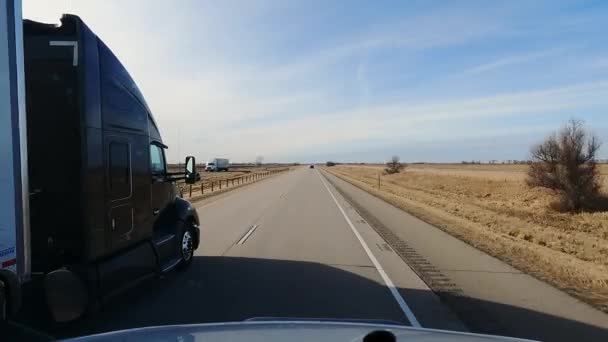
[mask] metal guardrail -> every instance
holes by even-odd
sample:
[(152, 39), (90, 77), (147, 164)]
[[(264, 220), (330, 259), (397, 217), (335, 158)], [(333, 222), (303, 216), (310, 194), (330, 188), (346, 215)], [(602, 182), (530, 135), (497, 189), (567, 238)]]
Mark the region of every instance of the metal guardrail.
[(184, 197), (184, 191), (187, 187), (188, 197), (192, 198), (193, 193), (200, 192), (200, 196), (206, 193), (210, 193), (232, 187), (255, 182), (272, 175), (290, 170), (290, 168), (284, 168), (282, 169), (277, 169), (258, 172), (253, 172), (233, 177), (221, 179), (205, 181), (204, 180), (198, 184), (188, 184), (190, 185), (182, 184), (178, 185), (180, 192), (180, 196)]

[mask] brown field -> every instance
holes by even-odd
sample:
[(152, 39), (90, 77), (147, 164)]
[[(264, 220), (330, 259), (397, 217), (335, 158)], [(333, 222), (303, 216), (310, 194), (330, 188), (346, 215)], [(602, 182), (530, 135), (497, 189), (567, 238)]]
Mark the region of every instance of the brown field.
[[(469, 243), (505, 261), (522, 270), (550, 283), (603, 310), (608, 313), (608, 211), (590, 212), (571, 214), (557, 212), (550, 208), (550, 203), (556, 200), (557, 194), (545, 189), (529, 189), (524, 183), (527, 165), (468, 165), (446, 164), (418, 164), (410, 166), (400, 174), (390, 175), (381, 175), (381, 184), (378, 190), (378, 175), (384, 170), (379, 166), (338, 166), (325, 169), (348, 181)], [(600, 169), (603, 179), (603, 191), (608, 195), (608, 165), (601, 165)]]

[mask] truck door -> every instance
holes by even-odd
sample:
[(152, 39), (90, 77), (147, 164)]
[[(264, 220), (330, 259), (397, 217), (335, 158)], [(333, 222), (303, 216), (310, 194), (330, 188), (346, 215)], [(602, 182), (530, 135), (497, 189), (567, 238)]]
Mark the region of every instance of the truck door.
[(155, 224), (154, 223), (155, 230), (160, 228), (160, 222), (156, 222), (163, 210), (171, 203), (173, 195), (173, 184), (167, 180), (167, 173), (164, 149), (157, 143), (153, 142), (150, 146), (150, 160), (151, 182), (151, 193), (152, 215), (154, 216)]
[(109, 209), (108, 215), (109, 219), (109, 244), (111, 249), (114, 250), (126, 245), (131, 239), (135, 224), (134, 219), (135, 215), (133, 201), (133, 197), (132, 144), (127, 136), (113, 135), (106, 138), (107, 164)]

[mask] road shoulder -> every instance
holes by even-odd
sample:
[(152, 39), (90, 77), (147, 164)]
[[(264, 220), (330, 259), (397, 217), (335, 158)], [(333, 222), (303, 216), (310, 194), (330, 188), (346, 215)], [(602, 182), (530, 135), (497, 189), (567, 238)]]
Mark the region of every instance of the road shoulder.
[(359, 233), (370, 252), (379, 264), (379, 272), (385, 272), (390, 280), (413, 313), (416, 319), (422, 327), (457, 331), (468, 331), (464, 324), (457, 317), (439, 298), (407, 263), (403, 261), (400, 257), (355, 209), (325, 176), (324, 181), (328, 185), (328, 189), (342, 208), (352, 224), (354, 229)]

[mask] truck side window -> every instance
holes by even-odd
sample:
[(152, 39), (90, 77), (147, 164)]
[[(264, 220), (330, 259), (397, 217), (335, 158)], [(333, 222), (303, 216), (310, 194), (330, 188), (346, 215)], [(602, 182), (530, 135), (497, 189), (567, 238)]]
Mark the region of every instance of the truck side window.
[(151, 165), (151, 171), (152, 175), (165, 175), (165, 162), (163, 152), (160, 146), (152, 144), (150, 145)]
[(111, 142), (109, 148), (109, 157), (110, 163), (109, 167), (110, 175), (110, 187), (112, 198), (117, 199), (129, 197), (131, 193), (131, 171), (129, 147), (128, 143), (116, 142)]

